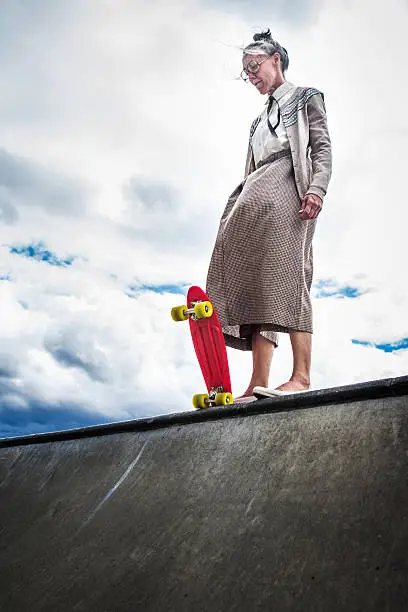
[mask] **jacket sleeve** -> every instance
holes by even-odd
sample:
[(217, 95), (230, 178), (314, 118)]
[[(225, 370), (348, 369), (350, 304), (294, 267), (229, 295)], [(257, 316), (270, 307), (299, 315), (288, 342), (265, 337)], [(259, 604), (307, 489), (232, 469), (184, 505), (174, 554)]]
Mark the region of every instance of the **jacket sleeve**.
[(325, 106), (322, 95), (316, 95), (311, 96), (307, 104), (307, 112), (309, 124), (309, 137), (310, 155), (312, 163), (312, 179), (307, 194), (317, 194), (322, 200), (326, 194), (332, 171), (332, 156), (330, 136), (328, 130)]

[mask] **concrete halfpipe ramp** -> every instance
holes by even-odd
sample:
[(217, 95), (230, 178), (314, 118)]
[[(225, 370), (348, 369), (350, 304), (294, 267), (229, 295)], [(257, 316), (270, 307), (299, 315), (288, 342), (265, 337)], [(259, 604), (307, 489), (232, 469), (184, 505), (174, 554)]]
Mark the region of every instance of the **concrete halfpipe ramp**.
[(83, 429), (0, 441), (0, 609), (5, 612), (140, 611), (147, 612), (256, 611), (408, 611), (408, 377), (404, 377), (242, 405)]

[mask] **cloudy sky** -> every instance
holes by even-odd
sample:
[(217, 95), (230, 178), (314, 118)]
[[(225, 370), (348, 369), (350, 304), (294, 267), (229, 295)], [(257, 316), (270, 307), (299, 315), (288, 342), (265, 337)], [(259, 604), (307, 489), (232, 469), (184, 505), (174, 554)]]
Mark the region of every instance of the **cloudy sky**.
[[(408, 374), (408, 292), (406, 285), (408, 208), (406, 191), (408, 119), (403, 107), (407, 98), (408, 0), (360, 0), (170, 0), (2, 0), (0, 27), (0, 437), (190, 410), (192, 393), (205, 391), (186, 325), (175, 325), (168, 316), (171, 306), (182, 303), (189, 284), (204, 285), (218, 224), (227, 197), (242, 177), (250, 122), (263, 108), (264, 99), (238, 79), (241, 55), (237, 48), (252, 39), (253, 33), (267, 26), (289, 52), (291, 64), (286, 78), (297, 84), (317, 87), (325, 93), (335, 168), (315, 238), (313, 388), (319, 388)], [(238, 396), (247, 386), (251, 368), (251, 354), (229, 351), (234, 393)], [(271, 369), (271, 386), (286, 381), (292, 368), (289, 338), (283, 335)]]

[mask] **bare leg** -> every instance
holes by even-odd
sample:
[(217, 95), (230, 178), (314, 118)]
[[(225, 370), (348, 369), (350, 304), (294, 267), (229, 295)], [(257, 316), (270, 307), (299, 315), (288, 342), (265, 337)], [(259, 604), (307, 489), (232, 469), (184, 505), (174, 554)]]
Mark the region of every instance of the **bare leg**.
[(293, 371), (289, 381), (276, 388), (285, 391), (298, 391), (310, 389), (310, 376), (312, 335), (307, 332), (291, 332), (290, 337), (293, 354)]
[(240, 397), (247, 397), (252, 395), (254, 386), (268, 386), (269, 374), (273, 353), (275, 346), (273, 342), (271, 342), (262, 336), (259, 332), (255, 332), (252, 337), (252, 348), (253, 370), (250, 382), (248, 387), (244, 394)]

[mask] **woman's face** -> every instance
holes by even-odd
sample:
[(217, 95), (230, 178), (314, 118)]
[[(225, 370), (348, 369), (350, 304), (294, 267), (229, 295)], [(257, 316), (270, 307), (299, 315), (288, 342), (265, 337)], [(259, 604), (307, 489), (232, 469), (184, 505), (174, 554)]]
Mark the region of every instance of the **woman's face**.
[[(278, 53), (276, 53), (272, 56), (258, 55), (243, 55), (243, 69), (248, 70), (248, 78), (252, 85), (254, 85), (260, 94), (265, 94), (277, 88), (284, 81), (280, 67), (280, 58)], [(259, 65), (257, 72), (251, 72), (248, 68), (255, 60)]]

